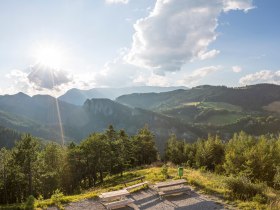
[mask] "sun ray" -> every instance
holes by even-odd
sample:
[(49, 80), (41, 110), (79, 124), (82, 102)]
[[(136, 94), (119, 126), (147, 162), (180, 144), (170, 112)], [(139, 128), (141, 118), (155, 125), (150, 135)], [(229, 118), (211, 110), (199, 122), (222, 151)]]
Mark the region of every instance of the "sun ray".
[[(64, 146), (65, 142), (64, 136), (64, 132), (62, 122), (61, 116), (60, 109), (58, 101), (58, 100), (55, 96), (55, 102), (57, 114), (59, 127), (60, 128), (60, 132), (61, 136), (62, 146)], [(53, 84), (54, 84), (54, 77), (53, 72), (50, 72)]]
[(36, 63), (53, 68), (62, 68), (62, 65), (66, 63), (66, 58), (65, 51), (59, 45), (55, 45), (50, 43), (46, 43), (42, 42), (42, 43), (36, 45), (32, 53)]

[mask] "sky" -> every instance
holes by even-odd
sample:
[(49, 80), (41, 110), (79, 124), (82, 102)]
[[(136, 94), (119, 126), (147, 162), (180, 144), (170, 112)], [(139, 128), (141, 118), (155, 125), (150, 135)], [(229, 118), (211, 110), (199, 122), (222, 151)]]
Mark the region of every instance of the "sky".
[(71, 88), (87, 89), (98, 87), (160, 86), (181, 86), (192, 87), (205, 84), (235, 87), (260, 83), (269, 83), (280, 84), (280, 63), (279, 59), (280, 43), (279, 11), (280, 7), (280, 0), (101, 0), (0, 0), (0, 94), (13, 94), (20, 91), (30, 95), (39, 94), (47, 94), (59, 96)]

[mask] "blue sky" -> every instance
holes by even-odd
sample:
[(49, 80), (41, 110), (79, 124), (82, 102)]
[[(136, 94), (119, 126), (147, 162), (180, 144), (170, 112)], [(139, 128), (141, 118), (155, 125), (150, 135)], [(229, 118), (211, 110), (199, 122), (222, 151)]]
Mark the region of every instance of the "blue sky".
[(22, 91), (30, 95), (43, 93), (58, 95), (73, 87), (84, 89), (96, 87), (116, 87), (146, 85), (171, 86), (182, 85), (190, 87), (203, 84), (235, 86), (240, 86), (266, 82), (280, 84), (280, 68), (278, 56), (280, 49), (280, 36), (279, 17), (280, 1), (276, 0), (130, 0), (33, 0), (26, 1), (15, 0), (0, 0), (0, 69), (1, 75), (0, 94), (10, 94)]

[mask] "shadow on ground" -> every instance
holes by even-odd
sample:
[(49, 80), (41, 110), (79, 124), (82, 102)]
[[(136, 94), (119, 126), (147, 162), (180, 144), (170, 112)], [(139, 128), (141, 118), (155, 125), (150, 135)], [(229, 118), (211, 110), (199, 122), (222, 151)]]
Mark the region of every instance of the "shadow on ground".
[[(151, 189), (147, 189), (131, 194), (129, 197), (135, 200), (133, 207), (127, 207), (118, 209), (121, 210), (133, 210), (131, 209), (140, 210), (205, 210), (221, 210), (226, 209), (222, 205), (215, 202), (209, 199), (202, 195), (197, 194), (196, 192), (192, 191), (188, 194), (182, 194), (165, 197), (161, 200), (160, 198), (155, 190)], [(104, 210), (106, 209), (99, 201), (91, 199), (80, 201), (75, 203), (71, 203), (65, 206), (65, 210)], [(53, 208), (48, 208), (48, 210), (53, 210), (57, 208), (51, 207)]]

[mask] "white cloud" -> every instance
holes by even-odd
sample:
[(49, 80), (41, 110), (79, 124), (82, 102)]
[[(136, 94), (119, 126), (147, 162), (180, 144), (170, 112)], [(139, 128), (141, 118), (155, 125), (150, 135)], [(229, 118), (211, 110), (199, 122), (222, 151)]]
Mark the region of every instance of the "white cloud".
[(207, 53), (203, 52), (202, 52), (198, 54), (198, 58), (201, 60), (209, 59), (214, 57), (218, 55), (220, 52), (219, 50), (212, 50), (210, 51), (205, 52)]
[(89, 89), (95, 85), (94, 80), (94, 74), (80, 75), (72, 75), (65, 71), (52, 70), (52, 72), (45, 72), (48, 70), (37, 67), (31, 66), (28, 73), (24, 71), (16, 69), (11, 71), (10, 73), (6, 75), (7, 79), (11, 80), (12, 86), (5, 89), (5, 93), (14, 94), (18, 92), (24, 92), (29, 95), (42, 94), (48, 94), (54, 96), (58, 96), (62, 94), (67, 90), (74, 87), (82, 89)]
[(22, 71), (17, 69), (15, 69), (10, 72), (10, 73), (6, 75), (6, 78), (11, 80), (12, 84), (12, 86), (6, 89), (5, 92), (11, 94), (13, 94), (19, 92), (24, 92), (28, 94), (30, 94), (30, 90), (34, 89), (35, 90), (34, 84), (30, 83), (28, 77), (28, 73)]
[(128, 4), (129, 2), (129, 0), (106, 0), (106, 3), (111, 4), (120, 4), (118, 3), (124, 4)]
[(208, 66), (210, 67), (205, 67), (194, 70), (191, 74), (187, 75), (184, 76), (183, 80), (180, 80), (178, 81), (180, 84), (189, 86), (191, 83), (191, 85), (195, 84), (202, 79), (208, 75), (217, 71), (221, 69), (221, 66)]
[(45, 89), (53, 89), (63, 84), (66, 84), (71, 82), (72, 80), (72, 76), (65, 71), (58, 69), (53, 68), (43, 65), (37, 64), (30, 67), (30, 72), (27, 76), (28, 80), (40, 89), (44, 88)]
[(132, 46), (129, 52), (125, 57), (126, 61), (132, 64), (147, 68), (153, 69), (155, 73), (163, 75), (167, 70), (172, 72), (180, 70), (183, 64), (195, 59), (204, 59), (211, 58), (217, 55), (219, 51), (214, 49), (209, 51), (208, 47), (217, 37), (216, 29), (218, 25), (218, 16), (224, 11), (236, 10), (237, 9), (247, 11), (252, 8), (252, 0), (194, 0), (186, 0), (182, 1), (176, 0), (157, 0), (154, 8), (150, 13), (148, 17), (140, 19), (134, 24), (135, 34), (134, 32)]
[(256, 8), (253, 5), (253, 0), (224, 0), (224, 11), (227, 12), (231, 10), (245, 10), (243, 11), (247, 12), (251, 9), (252, 9)]
[(119, 57), (114, 60), (107, 63), (105, 65), (103, 69), (95, 75), (95, 81), (97, 86), (112, 87), (120, 87), (129, 86), (133, 85), (133, 80), (138, 77), (138, 76), (142, 71), (143, 73), (143, 69), (133, 65), (126, 63), (123, 59), (121, 54)]
[(240, 73), (242, 71), (242, 67), (238, 66), (232, 66), (232, 71), (235, 73)]
[(267, 83), (280, 84), (280, 71), (263, 70), (252, 74), (249, 74), (241, 78), (240, 77), (239, 83), (243, 85), (248, 85), (260, 83)]
[(138, 86), (144, 85), (151, 86), (157, 86), (166, 87), (171, 85), (171, 84), (167, 77), (153, 74), (154, 73), (150, 73), (150, 75), (140, 75), (136, 78), (133, 81), (134, 84)]

